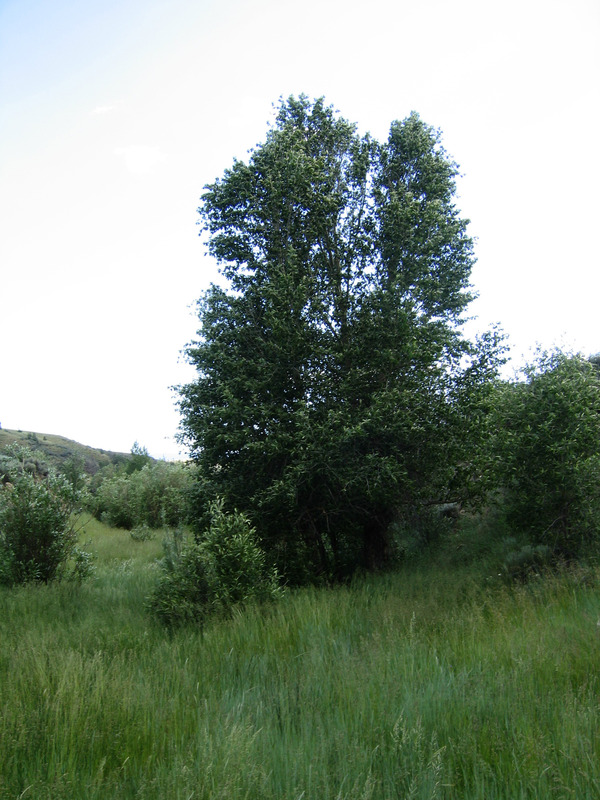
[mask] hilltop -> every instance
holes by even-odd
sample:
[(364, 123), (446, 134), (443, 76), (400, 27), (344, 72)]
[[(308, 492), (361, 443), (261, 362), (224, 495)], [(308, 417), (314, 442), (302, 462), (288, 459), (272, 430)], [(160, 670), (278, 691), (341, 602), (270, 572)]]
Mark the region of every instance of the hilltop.
[(112, 463), (117, 464), (125, 462), (131, 458), (131, 454), (115, 452), (91, 447), (58, 435), (40, 433), (2, 428), (0, 432), (0, 453), (13, 443), (28, 447), (38, 459), (60, 470), (67, 460), (74, 458), (81, 460), (85, 471), (91, 475), (95, 474), (99, 469)]

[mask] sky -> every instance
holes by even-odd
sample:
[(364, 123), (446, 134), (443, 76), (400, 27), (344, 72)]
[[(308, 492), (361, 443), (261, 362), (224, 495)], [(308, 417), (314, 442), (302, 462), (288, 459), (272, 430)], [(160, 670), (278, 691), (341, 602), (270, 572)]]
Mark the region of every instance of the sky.
[(478, 297), (470, 308), (472, 333), (498, 322), (508, 336), (514, 365), (530, 358), (535, 346), (568, 348), (588, 355), (600, 351), (598, 225), (600, 206), (600, 4), (595, 0), (303, 0), (0, 0), (0, 425), (9, 428), (62, 435), (97, 448), (128, 452), (136, 441), (157, 458), (186, 457), (174, 438), (180, 422), (172, 387), (192, 381), (195, 375), (180, 353), (196, 334), (195, 302), (219, 275), (199, 236), (197, 208), (202, 189), (264, 138), (278, 98), (293, 95), (322, 96), (362, 131), (384, 140), (391, 124), (416, 110), (426, 123), (442, 130), (444, 147), (460, 166), (457, 203), (475, 236), (477, 262), (471, 278)]

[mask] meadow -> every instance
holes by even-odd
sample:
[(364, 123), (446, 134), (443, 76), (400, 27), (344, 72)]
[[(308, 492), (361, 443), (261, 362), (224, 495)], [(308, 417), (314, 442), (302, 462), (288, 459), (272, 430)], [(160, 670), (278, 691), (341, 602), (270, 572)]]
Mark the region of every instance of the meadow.
[(88, 519), (83, 537), (96, 558), (96, 574), (82, 585), (60, 584), (0, 590), (0, 798), (43, 800), (226, 800), (387, 800), (571, 798), (596, 800), (600, 794), (600, 570), (584, 565), (522, 584), (507, 585), (497, 573), (457, 558), (420, 559), (392, 573), (364, 577), (345, 587), (292, 590), (277, 605), (236, 611), (230, 619), (215, 620), (201, 630), (163, 628), (145, 611), (145, 601), (157, 577), (161, 540), (134, 541), (128, 533)]

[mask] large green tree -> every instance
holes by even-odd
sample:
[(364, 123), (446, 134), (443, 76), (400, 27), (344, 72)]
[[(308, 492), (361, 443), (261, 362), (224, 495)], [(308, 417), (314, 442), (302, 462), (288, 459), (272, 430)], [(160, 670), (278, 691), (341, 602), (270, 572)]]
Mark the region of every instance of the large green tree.
[(465, 455), (465, 445), (496, 361), (493, 336), (476, 348), (460, 335), (461, 318), (470, 300), (469, 282), (474, 247), (454, 202), (457, 168), (441, 146), (439, 133), (413, 113), (402, 122), (394, 122), (385, 144), (361, 135), (321, 99), (291, 98), (281, 103), (275, 123), (247, 162), (238, 161), (204, 191), (199, 211), (211, 253), (220, 263), (227, 287), (212, 286), (199, 302), (200, 338), (186, 349), (189, 361), (198, 368), (197, 380), (180, 389), (183, 437), (199, 467), (199, 518), (215, 495), (248, 514), (284, 573), (301, 580), (303, 570), (341, 576), (361, 565), (369, 567), (383, 563), (388, 550), (387, 529), (394, 517), (425, 505), (458, 499), (477, 469)]

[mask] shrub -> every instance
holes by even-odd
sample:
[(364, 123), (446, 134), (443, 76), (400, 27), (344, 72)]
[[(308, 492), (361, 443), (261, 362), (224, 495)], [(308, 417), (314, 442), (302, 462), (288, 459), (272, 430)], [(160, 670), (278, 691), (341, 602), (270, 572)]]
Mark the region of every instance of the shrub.
[(93, 503), (93, 514), (104, 523), (111, 526), (130, 529), (135, 525), (133, 510), (133, 505), (131, 501), (131, 482), (125, 475), (118, 475), (103, 482), (98, 490)]
[(154, 530), (149, 527), (145, 524), (141, 524), (143, 525), (138, 525), (131, 529), (130, 534), (131, 538), (135, 541), (148, 541), (154, 538), (155, 533)]
[(149, 609), (164, 623), (171, 626), (192, 623), (202, 624), (209, 614), (215, 610), (215, 593), (210, 589), (216, 585), (213, 560), (209, 558), (204, 548), (195, 542), (181, 543), (182, 534), (180, 528), (165, 539), (164, 545), (165, 555), (162, 562), (162, 575), (148, 603)]
[(61, 578), (84, 579), (91, 571), (90, 556), (77, 548), (77, 534), (72, 517), (79, 497), (70, 480), (50, 469), (44, 477), (23, 468), (29, 455), (25, 449), (13, 449), (13, 455), (11, 482), (0, 488), (0, 582), (6, 585), (20, 584), (30, 581), (48, 582)]
[(503, 387), (500, 393), (497, 407), (495, 451), (499, 478), (504, 490), (502, 497), (508, 523), (515, 532), (524, 534), (533, 545), (545, 545), (557, 554), (570, 558), (579, 555), (583, 546), (597, 539), (600, 528), (600, 373), (597, 366), (581, 357), (555, 353), (540, 355), (536, 363), (526, 370), (526, 381)]
[(92, 511), (96, 517), (109, 525), (130, 530), (137, 526), (146, 526), (150, 528), (158, 528), (164, 525), (175, 527), (186, 522), (187, 516), (187, 493), (190, 482), (190, 471), (184, 464), (172, 464), (158, 461), (144, 466), (130, 474), (113, 474), (101, 481), (97, 479), (93, 485), (94, 497), (92, 503)]
[(532, 545), (526, 545), (521, 548), (512, 550), (507, 554), (504, 560), (503, 567), (504, 574), (507, 579), (524, 581), (533, 576), (550, 567), (552, 563), (552, 551), (548, 546), (544, 545), (530, 546)]
[(460, 511), (458, 505), (453, 503), (446, 503), (415, 509), (401, 516), (390, 525), (389, 534), (394, 561), (402, 561), (416, 556), (437, 542), (442, 537), (447, 537), (455, 528), (460, 517)]
[(165, 555), (162, 562), (162, 576), (149, 602), (149, 608), (164, 622), (170, 625), (191, 622), (202, 624), (208, 616), (216, 613), (229, 614), (234, 607), (253, 601), (259, 602), (277, 599), (282, 593), (275, 570), (267, 566), (264, 553), (256, 542), (256, 534), (245, 515), (237, 512), (224, 514), (221, 501), (211, 506), (211, 524), (204, 536), (191, 542), (185, 542), (181, 529), (165, 540)]

